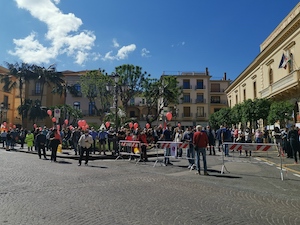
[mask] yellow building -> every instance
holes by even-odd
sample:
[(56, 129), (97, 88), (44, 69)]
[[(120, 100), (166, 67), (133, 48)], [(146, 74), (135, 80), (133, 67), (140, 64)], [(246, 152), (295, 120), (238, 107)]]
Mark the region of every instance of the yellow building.
[(260, 46), (260, 52), (258, 55), (248, 66), (231, 84), (226, 90), (229, 106), (232, 107), (236, 104), (242, 102), (247, 99), (264, 98), (271, 98), (277, 100), (290, 100), (292, 103), (299, 102), (300, 94), (299, 82), (300, 76), (299, 68), (300, 62), (300, 2), (294, 8), (275, 29)]
[(180, 122), (182, 126), (194, 126), (197, 124), (201, 124), (205, 126), (208, 125), (209, 115), (221, 109), (221, 108), (228, 107), (227, 99), (226, 95), (224, 91), (230, 85), (230, 80), (226, 80), (226, 73), (224, 74), (223, 79), (217, 80), (212, 80), (207, 67), (205, 72), (180, 72), (176, 74), (169, 74), (165, 73), (161, 76), (173, 76), (175, 75), (180, 87), (182, 88), (183, 94), (180, 99), (178, 105), (170, 105), (169, 108), (173, 112), (173, 116), (174, 126), (178, 122)]
[[(7, 128), (12, 127), (15, 125), (20, 125), (21, 123), (21, 119), (19, 114), (17, 108), (20, 104), (20, 98), (18, 94), (18, 90), (17, 89), (13, 89), (8, 92), (4, 91), (3, 89), (4, 83), (0, 83), (0, 123), (6, 122), (7, 126)], [(8, 69), (4, 68), (5, 67), (0, 66), (0, 74), (4, 76), (8, 76)]]

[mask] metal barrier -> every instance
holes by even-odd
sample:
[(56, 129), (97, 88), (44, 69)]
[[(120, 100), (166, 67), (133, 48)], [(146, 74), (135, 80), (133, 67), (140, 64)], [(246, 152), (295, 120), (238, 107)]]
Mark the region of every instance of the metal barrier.
[[(176, 158), (177, 156), (177, 149), (180, 148), (187, 148), (189, 147), (189, 143), (185, 142), (181, 142), (163, 141), (158, 141), (156, 144), (155, 149), (156, 147), (156, 158), (157, 158), (153, 166), (154, 168), (159, 161), (162, 166), (162, 160), (159, 160), (159, 151), (160, 149), (164, 149), (164, 157), (172, 157)], [(167, 149), (170, 149), (170, 154), (168, 154)]]
[[(125, 155), (129, 156), (129, 160), (131, 160), (131, 157), (139, 157), (137, 158), (136, 159), (136, 164), (140, 162), (141, 158), (141, 142), (139, 141), (134, 141), (120, 140), (119, 143), (118, 157), (114, 160), (117, 160), (121, 158), (123, 159), (122, 155), (123, 156)], [(125, 148), (125, 152), (124, 150)]]
[[(230, 161), (237, 161), (234, 157), (234, 151), (239, 151), (240, 154), (243, 151), (248, 151), (254, 153), (267, 153), (267, 157), (268, 155), (268, 151), (272, 151), (270, 150), (276, 151), (280, 157), (280, 176), (282, 181), (283, 179), (283, 153), (281, 147), (275, 144), (269, 143), (240, 143), (224, 142), (222, 145), (222, 165), (221, 174), (225, 173), (224, 172), (224, 168), (227, 172), (229, 172), (226, 167), (225, 164), (225, 150), (224, 152), (225, 145), (228, 145), (228, 153), (233, 153), (233, 157), (231, 157)], [(251, 153), (250, 155), (250, 163), (251, 161)]]

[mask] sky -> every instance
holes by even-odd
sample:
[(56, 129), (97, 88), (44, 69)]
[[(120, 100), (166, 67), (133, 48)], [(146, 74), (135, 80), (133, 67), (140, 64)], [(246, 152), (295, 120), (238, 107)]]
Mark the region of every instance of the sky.
[(74, 71), (103, 69), (108, 73), (114, 72), (115, 67), (125, 64), (132, 64), (140, 67), (154, 78), (158, 78), (163, 74), (177, 74), (181, 72), (204, 72), (207, 66), (212, 79), (221, 79), (226, 71), (228, 79), (234, 80), (254, 59), (260, 53), (260, 45), (271, 33), (296, 5), (300, 1), (292, 0), (285, 1), (273, 0), (154, 0), (149, 1), (141, 0), (1, 0), (0, 29), (0, 65), (5, 67), (6, 63), (24, 62), (47, 67), (55, 63), (58, 71), (70, 70)]

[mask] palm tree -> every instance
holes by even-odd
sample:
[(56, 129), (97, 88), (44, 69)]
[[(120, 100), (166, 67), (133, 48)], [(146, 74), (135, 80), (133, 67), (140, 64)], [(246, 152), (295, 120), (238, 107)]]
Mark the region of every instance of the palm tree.
[[(24, 99), (23, 98), (23, 85), (28, 82), (35, 77), (33, 72), (32, 69), (32, 65), (30, 65), (26, 63), (16, 63), (14, 64), (6, 63), (7, 66), (9, 71), (7, 75), (2, 75), (1, 82), (4, 83), (3, 90), (8, 92), (15, 88), (18, 88), (19, 90), (20, 102), (21, 106), (23, 106)], [(23, 125), (25, 116), (24, 115), (24, 111), (22, 111), (22, 107), (20, 107), (21, 111), (19, 111), (22, 121), (22, 127)], [(15, 79), (11, 79), (12, 76)]]
[(37, 76), (38, 82), (40, 82), (41, 87), (40, 96), (40, 101), (42, 105), (42, 103), (44, 92), (44, 88), (46, 84), (49, 88), (53, 83), (54, 85), (54, 89), (58, 86), (60, 87), (64, 82), (63, 78), (62, 80), (63, 74), (61, 73), (56, 71), (56, 68), (54, 64), (51, 64), (46, 70), (46, 68), (34, 65), (33, 67), (33, 71), (36, 76)]

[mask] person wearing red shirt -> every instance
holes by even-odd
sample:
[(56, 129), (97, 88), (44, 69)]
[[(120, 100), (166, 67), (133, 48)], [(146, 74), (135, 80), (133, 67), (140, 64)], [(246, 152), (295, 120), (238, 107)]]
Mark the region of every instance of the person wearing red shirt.
[(147, 136), (146, 132), (147, 132), (145, 128), (143, 131), (142, 130), (138, 138), (141, 143), (141, 161), (145, 161), (146, 162), (148, 161), (147, 152)]
[(204, 171), (204, 175), (209, 175), (207, 171), (206, 151), (206, 148), (209, 142), (208, 139), (206, 132), (202, 132), (202, 127), (203, 126), (199, 125), (197, 126), (196, 127), (196, 131), (193, 136), (193, 143), (195, 147), (196, 159), (196, 167), (197, 171), (196, 174), (200, 175), (200, 153), (202, 154)]

